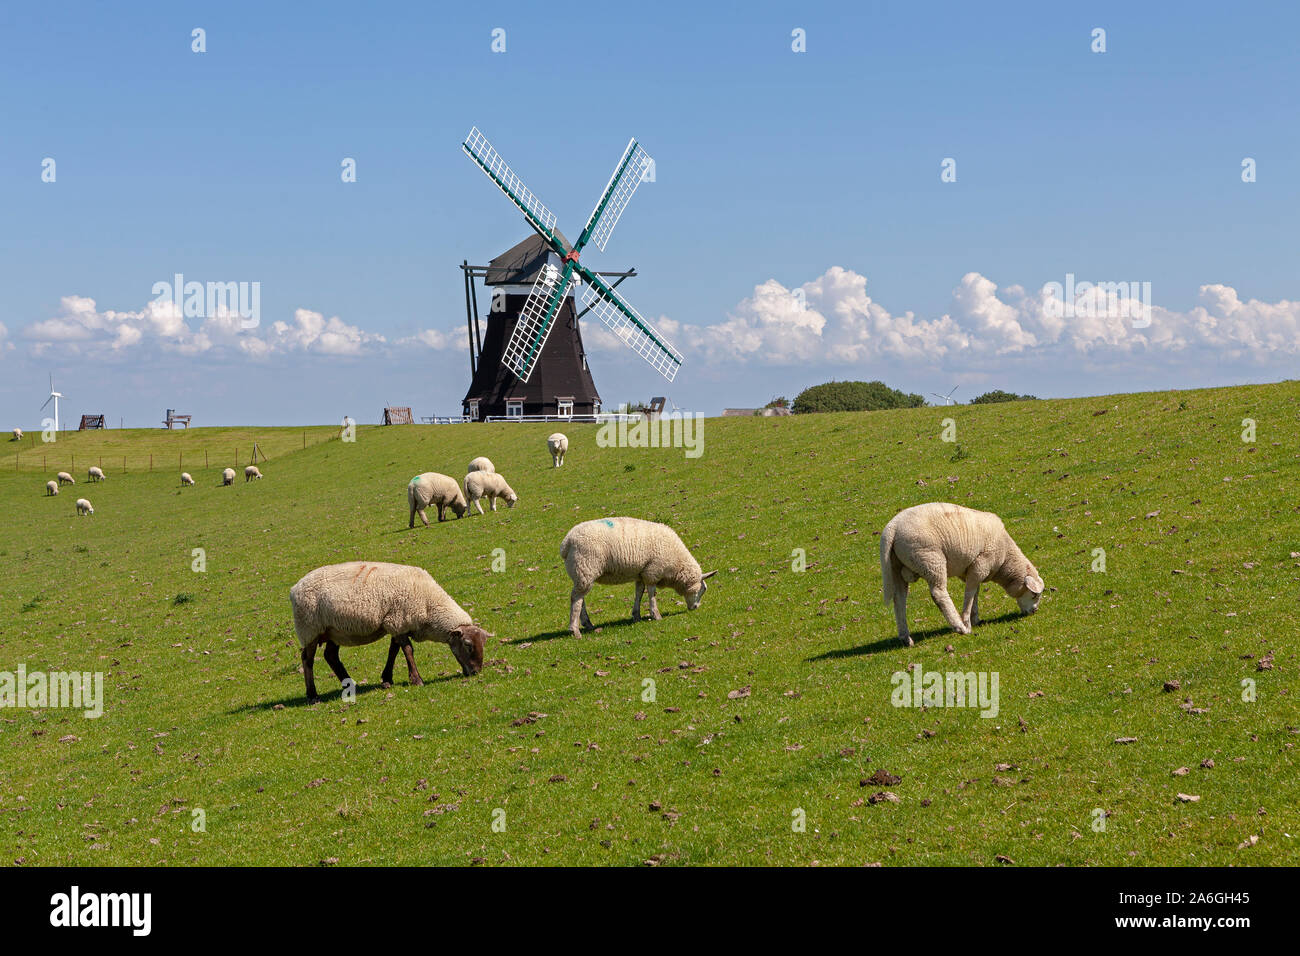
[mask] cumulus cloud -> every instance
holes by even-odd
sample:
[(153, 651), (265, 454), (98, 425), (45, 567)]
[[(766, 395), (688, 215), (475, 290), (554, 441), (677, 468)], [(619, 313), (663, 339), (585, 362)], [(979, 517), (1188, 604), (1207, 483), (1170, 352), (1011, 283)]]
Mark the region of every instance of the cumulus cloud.
[(95, 300), (80, 295), (61, 298), (59, 314), (24, 327), (22, 336), (33, 343), (33, 354), (42, 355), (54, 349), (71, 354), (120, 353), (150, 347), (187, 356), (226, 351), (257, 358), (279, 353), (302, 352), (351, 357), (385, 342), (384, 337), (308, 309), (296, 309), (292, 322), (276, 321), (265, 327), (245, 328), (246, 319), (224, 307), (191, 325), (175, 301), (155, 299), (138, 311), (99, 310)]
[[(892, 312), (868, 295), (866, 277), (838, 266), (792, 290), (772, 278), (759, 285), (720, 322), (696, 327), (661, 318), (654, 323), (677, 345), (707, 363), (774, 365), (846, 365), (869, 361), (942, 364), (959, 356), (1010, 359), (1021, 357), (1180, 352), (1198, 349), (1259, 362), (1300, 353), (1300, 302), (1241, 300), (1235, 290), (1225, 285), (1202, 285), (1199, 305), (1184, 313), (1152, 305), (1149, 288), (1080, 286), (1067, 303), (1062, 289), (1051, 282), (1032, 294), (1017, 284), (1003, 288), (977, 272), (966, 273), (952, 291), (950, 310), (936, 318), (921, 318), (911, 311)], [(602, 330), (583, 333), (599, 348), (621, 348), (621, 342)]]
[(439, 351), (466, 347), (467, 341), (464, 337), (464, 330), (453, 329), (447, 331), (432, 329), (424, 329), (409, 337), (398, 340), (398, 344), (404, 346), (422, 346)]

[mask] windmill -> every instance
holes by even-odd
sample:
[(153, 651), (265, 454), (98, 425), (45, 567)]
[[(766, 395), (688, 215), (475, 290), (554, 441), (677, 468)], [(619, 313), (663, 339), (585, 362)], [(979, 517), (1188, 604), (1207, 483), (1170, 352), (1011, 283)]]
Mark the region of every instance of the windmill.
[[(463, 142), (462, 149), (522, 213), (535, 234), (494, 259), (487, 267), (462, 265), (465, 274), (473, 380), (464, 402), (467, 417), (550, 415), (569, 417), (600, 413), (600, 403), (582, 345), (579, 319), (592, 312), (625, 344), (671, 382), (682, 362), (682, 355), (614, 290), (621, 282), (636, 272), (594, 272), (579, 260), (589, 242), (603, 252), (613, 230), (653, 161), (634, 139), (630, 141), (577, 240), (572, 245), (556, 226), (556, 217), (520, 180), (476, 127)], [(477, 327), (475, 277), (495, 288), (486, 338)], [(558, 326), (564, 334), (552, 335)]]
[(59, 416), (58, 405), (59, 399), (63, 397), (62, 394), (54, 390), (51, 372), (50, 379), (50, 394), (46, 401), (41, 407), (42, 410), (53, 401), (53, 429), (56, 433), (59, 429)]
[(934, 392), (930, 393), (935, 397), (939, 398), (945, 406), (957, 404), (956, 400), (952, 398), (953, 393), (960, 387), (955, 385), (946, 396)]

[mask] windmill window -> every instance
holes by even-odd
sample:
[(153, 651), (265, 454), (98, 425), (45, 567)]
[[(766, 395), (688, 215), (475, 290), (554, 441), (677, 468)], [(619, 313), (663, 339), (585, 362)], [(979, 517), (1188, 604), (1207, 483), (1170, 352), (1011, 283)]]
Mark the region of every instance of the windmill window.
[(523, 418), (523, 401), (508, 400), (507, 405), (507, 418)]
[(468, 415), (471, 421), (477, 421), (479, 418), (479, 405), (478, 401), (472, 401), (467, 404), (468, 411)]
[(559, 417), (566, 418), (571, 418), (573, 414), (573, 407), (574, 401), (572, 397), (566, 398), (557, 398), (557, 407)]

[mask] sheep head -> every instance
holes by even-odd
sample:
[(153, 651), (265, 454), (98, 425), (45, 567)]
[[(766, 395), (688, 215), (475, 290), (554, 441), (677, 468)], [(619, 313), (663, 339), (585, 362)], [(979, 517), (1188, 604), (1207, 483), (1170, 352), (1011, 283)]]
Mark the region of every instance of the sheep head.
[(1023, 613), (1032, 615), (1038, 608), (1045, 586), (1044, 582), (1034, 565), (1028, 564), (1025, 575), (1021, 581), (1018, 593), (1013, 594)]
[(472, 676), (481, 671), (483, 664), (483, 657), (486, 638), (492, 636), (481, 628), (469, 623), (450, 632), (448, 642), (450, 648), (462, 668), (463, 676)]
[(686, 595), (686, 601), (688, 610), (693, 610), (697, 609), (707, 588), (706, 580), (718, 572), (712, 571), (702, 575), (697, 589), (690, 592)]

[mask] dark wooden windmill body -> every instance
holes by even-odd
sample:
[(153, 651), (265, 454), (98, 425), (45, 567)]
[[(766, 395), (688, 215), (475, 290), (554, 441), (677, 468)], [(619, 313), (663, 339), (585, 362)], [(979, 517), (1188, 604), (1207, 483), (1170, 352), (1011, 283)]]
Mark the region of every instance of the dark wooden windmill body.
[[(601, 398), (592, 377), (581, 333), (580, 316), (572, 294), (564, 299), (554, 319), (555, 334), (548, 335), (527, 382), (520, 379), (502, 360), (535, 280), (548, 261), (549, 248), (541, 236), (533, 234), (489, 262), (488, 266), (460, 265), (465, 275), (468, 331), (472, 380), (463, 400), (463, 415), (470, 420), (545, 418), (589, 420), (602, 411)], [(600, 274), (615, 279), (613, 286), (636, 273), (632, 271)], [(480, 302), (477, 284), (480, 279), (485, 287), (485, 302)]]

